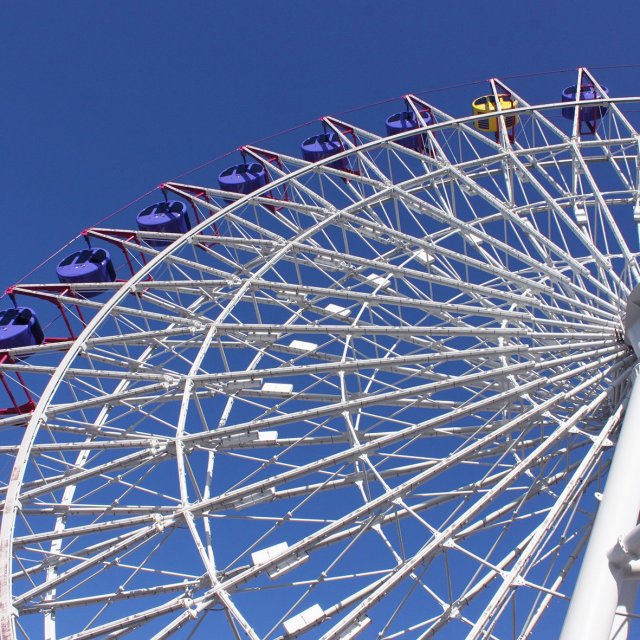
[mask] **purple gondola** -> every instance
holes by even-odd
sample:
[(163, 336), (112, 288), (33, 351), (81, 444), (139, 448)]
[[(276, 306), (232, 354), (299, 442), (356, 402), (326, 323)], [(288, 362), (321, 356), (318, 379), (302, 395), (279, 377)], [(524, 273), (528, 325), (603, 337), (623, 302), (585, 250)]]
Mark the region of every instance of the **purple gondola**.
[(34, 311), (28, 307), (17, 307), (0, 311), (0, 351), (14, 348), (30, 346), (41, 344), (44, 340), (44, 334), (40, 324)]
[[(605, 115), (607, 111), (607, 105), (600, 105), (598, 106), (588, 106), (580, 108), (579, 121), (585, 123), (594, 123)], [(592, 100), (606, 97), (592, 85), (587, 84), (580, 87), (580, 100)], [(577, 97), (577, 89), (575, 84), (564, 89), (562, 93), (562, 102), (576, 101)], [(562, 114), (566, 119), (573, 120), (575, 110), (574, 106), (562, 108)], [(608, 94), (608, 89), (603, 86), (603, 91)]]
[[(393, 135), (418, 128), (421, 124), (413, 111), (405, 111), (393, 114), (386, 119), (386, 127), (387, 135)], [(396, 143), (408, 148), (418, 151), (424, 151), (426, 147), (422, 134), (419, 135), (409, 136), (396, 141)], [(430, 111), (425, 111), (420, 114), (424, 120), (426, 125), (431, 125), (435, 121), (433, 116)]]
[(263, 165), (256, 162), (250, 163), (243, 163), (230, 167), (219, 174), (218, 181), (221, 189), (228, 192), (246, 195), (266, 185), (267, 179), (266, 171)]
[[(179, 201), (170, 201), (166, 202), (162, 202), (151, 205), (140, 212), (137, 216), (137, 222), (138, 228), (142, 231), (182, 234), (191, 229), (191, 225), (187, 210), (186, 204)], [(171, 244), (173, 240), (150, 239), (146, 242), (151, 246), (159, 247)]]
[[(109, 252), (101, 248), (88, 248), (69, 255), (57, 265), (56, 272), (60, 282), (69, 284), (91, 282), (89, 283), (110, 282), (116, 281), (116, 273)], [(83, 297), (89, 298), (101, 294), (102, 290), (89, 290), (80, 292)]]
[[(308, 138), (301, 143), (301, 148), (303, 159), (309, 162), (317, 162), (331, 156), (338, 154), (344, 150), (340, 136), (335, 132), (316, 134)], [(347, 168), (347, 162), (345, 158), (328, 164), (329, 167), (344, 170)]]

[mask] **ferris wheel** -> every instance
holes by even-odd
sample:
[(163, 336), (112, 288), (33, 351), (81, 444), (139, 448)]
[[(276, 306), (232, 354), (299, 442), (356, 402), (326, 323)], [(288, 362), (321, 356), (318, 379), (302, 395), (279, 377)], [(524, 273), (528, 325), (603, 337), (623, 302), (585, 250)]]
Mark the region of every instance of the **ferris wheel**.
[[(81, 640), (97, 638), (381, 638), (553, 638), (587, 638), (631, 637), (634, 618), (640, 477), (634, 421), (639, 400), (633, 392), (640, 331), (638, 228), (640, 221), (640, 139), (632, 114), (640, 98), (615, 98), (583, 67), (558, 101), (535, 105), (496, 78), (465, 117), (456, 117), (411, 94), (375, 133), (338, 118), (324, 117), (295, 155), (253, 146), (243, 147), (241, 162), (219, 172), (217, 184), (170, 183), (122, 229), (91, 228), (84, 233), (87, 246), (63, 258), (47, 284), (18, 284), (9, 291), (15, 307), (0, 310), (0, 637)], [(59, 316), (54, 332), (44, 321), (47, 308)]]

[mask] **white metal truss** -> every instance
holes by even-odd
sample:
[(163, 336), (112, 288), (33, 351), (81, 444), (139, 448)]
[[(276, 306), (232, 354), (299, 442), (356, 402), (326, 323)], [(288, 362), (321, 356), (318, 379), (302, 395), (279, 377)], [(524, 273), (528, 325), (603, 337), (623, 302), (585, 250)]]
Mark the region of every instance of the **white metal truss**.
[[(411, 638), (545, 638), (559, 636), (611, 463), (625, 471), (633, 461), (611, 462), (615, 444), (633, 430), (621, 429), (634, 385), (637, 337), (632, 327), (625, 340), (626, 298), (639, 285), (640, 141), (631, 116), (640, 98), (611, 98), (586, 69), (579, 69), (576, 85), (591, 83), (603, 98), (533, 106), (499, 80), (490, 81), (499, 127), (493, 138), (474, 127), (481, 116), (455, 118), (414, 95), (405, 98), (420, 128), (385, 137), (335, 118), (324, 118), (324, 127), (338, 134), (344, 151), (316, 163), (250, 146), (243, 153), (268, 168), (269, 184), (243, 197), (205, 185), (167, 183), (163, 189), (192, 203), (203, 219), (185, 235), (93, 228), (94, 239), (116, 238), (134, 268), (128, 282), (101, 283), (108, 300), (81, 297), (97, 284), (15, 286), (14, 296), (45, 296), (62, 310), (72, 332), (67, 340), (10, 350), (0, 369), (8, 386), (27, 385), (37, 402), (33, 412), (0, 414), (0, 637), (78, 640), (97, 638)], [(608, 586), (600, 602), (575, 599), (564, 638), (631, 637), (635, 612), (637, 484), (604, 492), (604, 503), (626, 512), (617, 522), (596, 523), (599, 543), (590, 542), (583, 584), (599, 575)], [(517, 136), (511, 136), (498, 97), (506, 92), (519, 102)], [(581, 135), (579, 115), (594, 105), (603, 111), (593, 134)], [(606, 621), (599, 632), (579, 626), (590, 608)], [(573, 127), (561, 124), (560, 109), (575, 106)], [(421, 141), (416, 150), (402, 143), (417, 135)]]

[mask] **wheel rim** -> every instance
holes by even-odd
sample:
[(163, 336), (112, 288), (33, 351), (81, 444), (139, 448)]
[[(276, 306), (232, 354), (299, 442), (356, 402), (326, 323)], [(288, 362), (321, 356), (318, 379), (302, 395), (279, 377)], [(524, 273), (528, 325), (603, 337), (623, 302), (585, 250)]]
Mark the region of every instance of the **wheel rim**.
[[(121, 634), (136, 637), (184, 637), (217, 632), (222, 637), (353, 637), (362, 631), (384, 638), (446, 636), (529, 637), (543, 615), (562, 616), (575, 561), (586, 541), (636, 360), (623, 338), (624, 299), (639, 280), (635, 248), (629, 246), (637, 197), (637, 135), (621, 110), (630, 99), (611, 100), (601, 134), (586, 138), (563, 133), (552, 119), (563, 103), (532, 107), (518, 97), (521, 130), (511, 143), (502, 117), (497, 141), (473, 129), (474, 117), (453, 119), (429, 104), (437, 123), (423, 128), (425, 154), (397, 143), (417, 130), (384, 139), (331, 118), (324, 121), (340, 135), (346, 151), (314, 164), (248, 147), (245, 151), (268, 166), (272, 182), (224, 208), (223, 191), (193, 185), (169, 184), (165, 187), (212, 215), (166, 249), (143, 248), (151, 259), (103, 305), (79, 301), (96, 314), (59, 364), (49, 364), (46, 348), (8, 370), (38, 366), (51, 378), (27, 426), (7, 488), (0, 541), (11, 554), (2, 556), (2, 625), (18, 636), (81, 639)], [(419, 117), (422, 102), (408, 99)], [(0, 421), (9, 429), (19, 416)]]

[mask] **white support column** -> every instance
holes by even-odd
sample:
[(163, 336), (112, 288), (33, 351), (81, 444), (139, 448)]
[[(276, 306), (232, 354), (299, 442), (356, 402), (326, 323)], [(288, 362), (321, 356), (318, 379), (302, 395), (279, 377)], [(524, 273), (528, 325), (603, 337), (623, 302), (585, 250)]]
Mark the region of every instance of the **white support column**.
[[(622, 567), (609, 561), (608, 553), (616, 546), (619, 539), (636, 527), (640, 510), (640, 464), (638, 454), (640, 450), (640, 376), (636, 376), (603, 494), (563, 628), (560, 640), (607, 640), (611, 637), (616, 611), (622, 599), (629, 600), (630, 585), (625, 586), (625, 573)], [(626, 339), (640, 359), (640, 286), (631, 292), (627, 303), (626, 328)], [(617, 635), (615, 640), (622, 640), (623, 636)]]
[(610, 640), (627, 640), (631, 638), (630, 633), (630, 626), (632, 619), (627, 615), (633, 613), (637, 592), (637, 579), (628, 577), (623, 582), (620, 594), (619, 602), (610, 635)]

